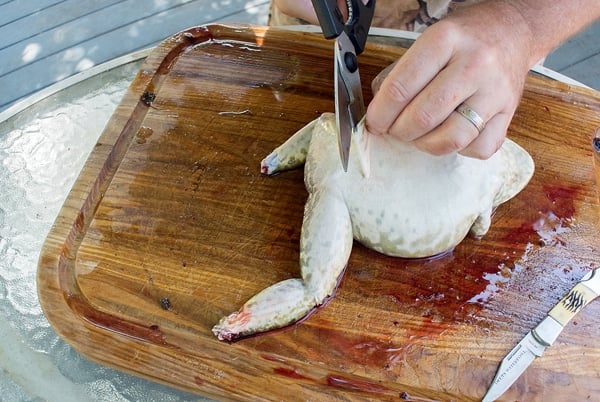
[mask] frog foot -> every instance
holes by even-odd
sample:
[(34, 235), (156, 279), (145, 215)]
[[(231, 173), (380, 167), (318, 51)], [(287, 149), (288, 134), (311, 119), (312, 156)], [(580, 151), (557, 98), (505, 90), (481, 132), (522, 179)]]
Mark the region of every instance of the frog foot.
[(272, 330), (292, 324), (307, 316), (320, 302), (310, 297), (302, 280), (296, 277), (275, 284), (263, 290), (245, 303), (240, 310), (222, 318), (213, 328), (212, 332), (221, 340), (231, 341), (257, 333)]
[(271, 175), (282, 171), (289, 170), (302, 166), (305, 163), (314, 127), (319, 120), (315, 120), (310, 123), (298, 131), (261, 161), (261, 174)]

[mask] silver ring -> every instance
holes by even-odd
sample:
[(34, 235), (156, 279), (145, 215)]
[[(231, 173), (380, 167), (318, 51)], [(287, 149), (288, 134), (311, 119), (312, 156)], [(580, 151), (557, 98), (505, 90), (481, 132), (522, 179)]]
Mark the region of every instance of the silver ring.
[(464, 103), (462, 103), (454, 110), (460, 114), (476, 127), (480, 134), (484, 130), (485, 126), (485, 123), (479, 114), (473, 110), (470, 106)]

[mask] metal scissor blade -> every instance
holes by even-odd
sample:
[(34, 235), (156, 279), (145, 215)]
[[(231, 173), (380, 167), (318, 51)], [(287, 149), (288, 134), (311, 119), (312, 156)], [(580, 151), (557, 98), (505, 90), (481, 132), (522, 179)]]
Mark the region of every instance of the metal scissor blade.
[(343, 79), (340, 77), (336, 62), (335, 83), (335, 89), (336, 87), (335, 95), (336, 123), (338, 131), (338, 142), (340, 157), (344, 171), (347, 171), (351, 141), (352, 131), (352, 126), (346, 103), (344, 99), (339, 99), (344, 97), (344, 93), (346, 90), (343, 84)]
[(352, 134), (359, 122), (365, 114), (365, 108), (362, 94), (362, 90), (356, 55), (354, 50), (354, 46), (344, 31), (335, 41), (334, 63), (335, 97), (336, 120), (338, 131), (338, 140), (341, 160), (345, 171), (347, 170), (351, 141)]
[(495, 400), (503, 394), (519, 377), (527, 368), (536, 357), (541, 356), (546, 347), (541, 345), (535, 338), (531, 330), (512, 350), (502, 361), (494, 378), (491, 385), (481, 401), (484, 402), (490, 402)]

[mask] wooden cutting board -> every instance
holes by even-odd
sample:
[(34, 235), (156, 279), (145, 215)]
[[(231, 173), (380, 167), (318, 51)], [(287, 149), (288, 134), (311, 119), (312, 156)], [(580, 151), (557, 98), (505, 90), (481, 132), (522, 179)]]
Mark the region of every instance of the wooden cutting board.
[[(38, 285), (42, 308), (56, 331), (82, 354), (97, 362), (156, 381), (215, 398), (233, 400), (477, 400), (483, 396), (502, 358), (546, 313), (577, 280), (600, 263), (598, 245), (599, 207), (592, 138), (600, 122), (600, 97), (598, 93), (531, 75), (508, 136), (526, 148), (537, 162), (535, 176), (524, 191), (496, 211), (490, 232), (481, 240), (468, 238), (449, 255), (433, 260), (408, 260), (386, 257), (356, 244), (336, 297), (300, 325), (230, 344), (216, 340), (210, 330), (221, 316), (237, 309), (246, 299), (270, 284), (298, 275), (299, 236), (306, 194), (302, 169), (267, 178), (259, 173), (260, 160), (298, 129), (322, 113), (333, 111), (332, 44), (319, 35), (236, 25), (191, 28), (166, 40), (149, 56), (107, 126), (75, 184), (48, 237), (39, 262)], [(598, 398), (600, 391), (600, 300), (585, 308), (565, 329), (554, 346), (548, 349), (504, 396), (503, 400), (582, 400)], [(371, 43), (360, 59), (366, 101), (370, 99), (369, 83), (379, 71), (404, 53), (403, 48)]]

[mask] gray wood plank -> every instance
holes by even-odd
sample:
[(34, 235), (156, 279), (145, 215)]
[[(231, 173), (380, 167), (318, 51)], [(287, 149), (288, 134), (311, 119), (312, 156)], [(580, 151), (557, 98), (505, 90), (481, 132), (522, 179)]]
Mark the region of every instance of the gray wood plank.
[(214, 1), (207, 7), (205, 0), (189, 2), (178, 7), (154, 14), (80, 42), (45, 57), (24, 65), (0, 78), (3, 89), (0, 93), (0, 111), (18, 99), (35, 92), (53, 83), (92, 66), (133, 51), (153, 45), (179, 31), (192, 26), (218, 21), (266, 24), (269, 0), (259, 1), (230, 0)]
[(563, 69), (560, 72), (565, 75), (574, 78), (578, 81), (590, 87), (600, 91), (600, 53), (599, 53), (591, 57), (578, 63), (574, 64)]
[(0, 27), (0, 51), (14, 44), (33, 38), (37, 35), (51, 35), (51, 30), (73, 21), (79, 18), (84, 18), (97, 11), (122, 1), (123, 0), (67, 0), (56, 3), (44, 9), (24, 16)]
[(588, 27), (588, 28), (566, 42), (547, 57), (545, 62), (545, 66), (574, 79), (599, 91), (600, 88), (600, 20)]
[[(560, 72), (572, 65), (577, 64), (596, 55), (600, 54), (600, 21), (598, 21), (586, 29), (566, 42), (547, 57), (545, 64), (548, 67)], [(599, 65), (595, 66), (600, 69)]]
[(55, 4), (62, 2), (63, 0), (15, 0), (6, 2), (0, 5), (0, 26), (23, 17), (24, 16), (40, 11)]
[[(198, 2), (185, 3), (186, 0), (165, 0), (141, 7), (139, 0), (125, 0), (86, 15), (82, 18), (76, 18), (63, 25), (42, 33), (37, 34), (25, 41), (16, 43), (1, 50), (3, 62), (0, 66), (0, 77), (26, 65), (30, 62), (36, 60), (42, 60), (66, 49), (76, 47), (90, 38), (99, 37), (109, 32), (128, 26), (137, 21), (151, 18), (167, 10), (175, 10), (181, 6), (188, 6)], [(112, 45), (121, 46), (116, 43)]]

